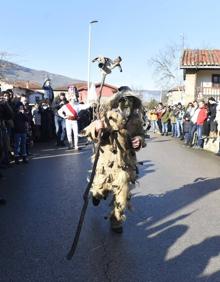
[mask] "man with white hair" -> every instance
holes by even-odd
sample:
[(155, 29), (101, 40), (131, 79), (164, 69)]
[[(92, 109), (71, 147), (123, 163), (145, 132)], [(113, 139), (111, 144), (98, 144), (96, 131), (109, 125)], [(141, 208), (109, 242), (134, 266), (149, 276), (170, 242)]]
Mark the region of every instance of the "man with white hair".
[(80, 104), (78, 100), (78, 96), (75, 91), (73, 92), (68, 94), (69, 102), (61, 107), (58, 111), (58, 115), (66, 120), (66, 130), (68, 142), (69, 144), (68, 149), (73, 149), (73, 142), (72, 133), (73, 131), (74, 137), (74, 148), (75, 150), (79, 150), (78, 145), (78, 115), (81, 110), (87, 109), (91, 106), (88, 104)]

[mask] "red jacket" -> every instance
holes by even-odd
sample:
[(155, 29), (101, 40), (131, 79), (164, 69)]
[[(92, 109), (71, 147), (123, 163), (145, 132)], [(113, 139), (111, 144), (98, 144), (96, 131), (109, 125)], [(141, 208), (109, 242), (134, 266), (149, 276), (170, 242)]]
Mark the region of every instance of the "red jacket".
[(203, 125), (205, 120), (207, 119), (207, 109), (205, 108), (200, 108), (200, 111), (199, 111), (196, 124), (199, 125)]

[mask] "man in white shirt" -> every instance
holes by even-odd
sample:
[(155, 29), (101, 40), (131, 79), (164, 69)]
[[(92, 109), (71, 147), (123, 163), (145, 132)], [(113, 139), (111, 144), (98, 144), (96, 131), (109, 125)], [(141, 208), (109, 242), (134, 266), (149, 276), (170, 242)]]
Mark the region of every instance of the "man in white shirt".
[(74, 149), (76, 150), (80, 149), (78, 147), (78, 115), (81, 110), (87, 109), (91, 106), (88, 104), (79, 104), (78, 99), (74, 93), (70, 95), (69, 96), (69, 103), (66, 104), (61, 107), (58, 111), (58, 115), (66, 120), (66, 129), (67, 137), (69, 144), (68, 150), (69, 149), (73, 149), (73, 144), (72, 133), (73, 131), (74, 137)]

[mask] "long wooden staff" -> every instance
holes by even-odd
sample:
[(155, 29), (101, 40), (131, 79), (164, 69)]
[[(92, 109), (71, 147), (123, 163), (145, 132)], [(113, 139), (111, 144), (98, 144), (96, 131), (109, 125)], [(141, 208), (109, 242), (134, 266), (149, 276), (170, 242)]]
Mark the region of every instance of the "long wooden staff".
[[(89, 201), (89, 192), (95, 176), (96, 170), (97, 165), (99, 157), (101, 140), (101, 130), (99, 130), (98, 135), (98, 142), (96, 148), (95, 159), (94, 161), (91, 175), (90, 180), (87, 186), (83, 196), (84, 200), (84, 203), (81, 211), (79, 220), (74, 238), (71, 248), (67, 256), (67, 259), (70, 260), (73, 256), (76, 250), (80, 235), (84, 220)], [(98, 101), (97, 106), (97, 118), (100, 118), (100, 112), (99, 114), (100, 108), (100, 104), (102, 93), (103, 88), (106, 76), (104, 73), (103, 76), (102, 81), (99, 93)]]

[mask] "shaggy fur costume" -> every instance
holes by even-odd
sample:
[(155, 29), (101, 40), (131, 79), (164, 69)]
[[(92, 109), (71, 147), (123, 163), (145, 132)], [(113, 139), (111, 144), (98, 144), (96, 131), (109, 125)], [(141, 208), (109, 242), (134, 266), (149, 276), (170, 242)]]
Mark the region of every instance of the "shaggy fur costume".
[[(92, 196), (98, 199), (106, 198), (110, 192), (113, 194), (113, 199), (112, 203), (113, 207), (109, 217), (114, 217), (119, 222), (125, 221), (125, 212), (130, 196), (130, 184), (135, 183), (137, 177), (136, 156), (135, 150), (132, 147), (132, 138), (139, 137), (141, 142), (141, 147), (145, 146), (144, 139), (143, 123), (141, 118), (137, 113), (130, 116), (129, 119), (124, 118), (122, 113), (118, 109), (109, 110), (103, 115), (102, 120), (104, 124), (104, 128), (102, 133), (100, 153), (95, 176), (91, 189)], [(88, 137), (91, 141), (97, 142), (97, 133), (95, 127), (95, 122), (94, 122), (84, 129), (84, 135)]]

